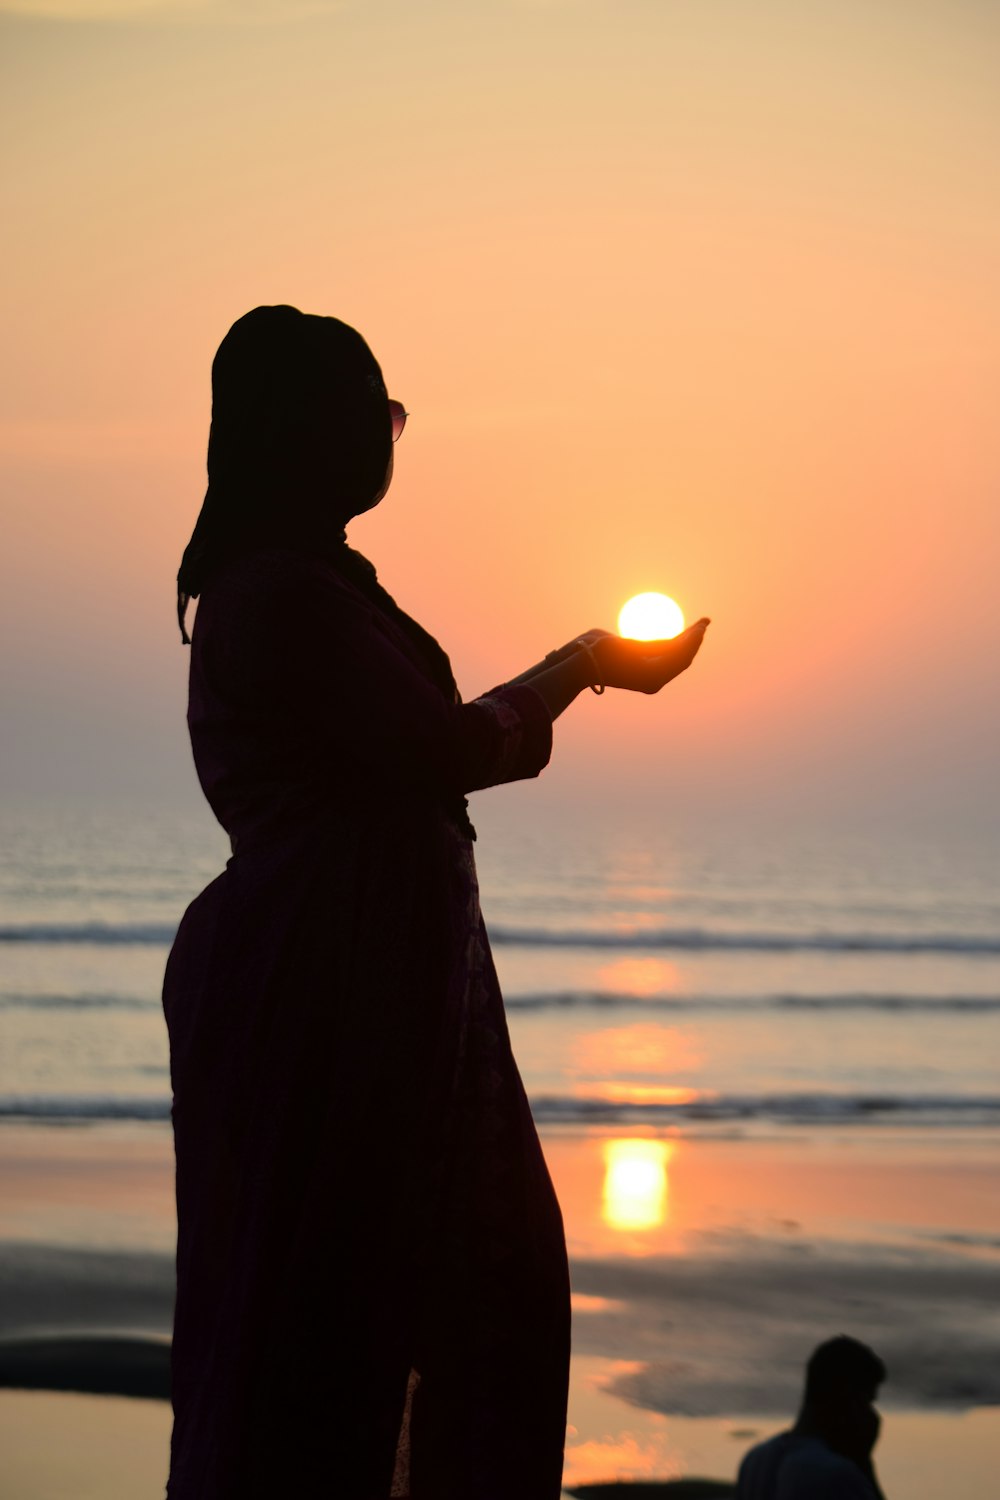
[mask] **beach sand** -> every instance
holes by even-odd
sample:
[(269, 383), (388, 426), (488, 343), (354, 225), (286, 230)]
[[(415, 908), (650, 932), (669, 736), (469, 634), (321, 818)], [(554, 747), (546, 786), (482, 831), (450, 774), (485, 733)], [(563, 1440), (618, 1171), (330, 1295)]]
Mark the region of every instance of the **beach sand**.
[[(154, 1500), (163, 1493), (170, 1428), (170, 1408), (164, 1401), (0, 1389), (0, 1447), (4, 1455), (4, 1500)], [(949, 1416), (892, 1416), (878, 1451), (879, 1467), (889, 1500), (915, 1500), (919, 1497), (961, 1496), (961, 1500), (991, 1500), (995, 1496), (999, 1427), (996, 1410)], [(673, 1453), (702, 1453), (718, 1473), (731, 1472), (750, 1439), (734, 1423), (680, 1423), (671, 1438)], [(639, 1482), (607, 1485), (626, 1500), (651, 1500), (660, 1493), (668, 1500), (707, 1494), (683, 1477), (639, 1489)], [(604, 1500), (604, 1494), (574, 1485), (573, 1492)], [(621, 1442), (618, 1432), (618, 1447), (626, 1453), (638, 1451)]]
[[(943, 1491), (974, 1500), (992, 1498), (1000, 1452), (1000, 1202), (990, 1141), (973, 1133), (856, 1135), (841, 1130), (672, 1139), (576, 1130), (548, 1132), (542, 1137), (566, 1215), (576, 1306), (566, 1486), (608, 1481), (731, 1480), (743, 1450), (793, 1416), (803, 1359), (818, 1339), (843, 1330), (870, 1340), (889, 1364), (878, 1465), (889, 1500), (937, 1500)], [(169, 1131), (160, 1125), (101, 1125), (84, 1129), (12, 1124), (0, 1128), (0, 1385), (0, 1424), (10, 1500), (162, 1494), (170, 1407), (152, 1394), (164, 1391), (173, 1276), (172, 1166)]]
[(164, 1494), (171, 1420), (170, 1406), (164, 1401), (3, 1390), (0, 1394), (0, 1447), (4, 1451), (4, 1500), (154, 1500)]

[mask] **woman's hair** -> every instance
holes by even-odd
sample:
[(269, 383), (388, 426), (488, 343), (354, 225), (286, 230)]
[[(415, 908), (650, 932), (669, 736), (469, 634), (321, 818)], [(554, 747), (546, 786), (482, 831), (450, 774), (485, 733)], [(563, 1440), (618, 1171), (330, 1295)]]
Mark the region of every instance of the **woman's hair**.
[(323, 554), (342, 544), (345, 523), (378, 502), (385, 490), (392, 452), (392, 432), (387, 393), (379, 366), (364, 340), (354, 329), (334, 318), (304, 314), (290, 306), (257, 307), (234, 324), (219, 347), (212, 368), (212, 418), (208, 449), (208, 490), (178, 573), (178, 620), (186, 643), (185, 614), (189, 599), (197, 596), (213, 572), (230, 557), (264, 547), (292, 548)]

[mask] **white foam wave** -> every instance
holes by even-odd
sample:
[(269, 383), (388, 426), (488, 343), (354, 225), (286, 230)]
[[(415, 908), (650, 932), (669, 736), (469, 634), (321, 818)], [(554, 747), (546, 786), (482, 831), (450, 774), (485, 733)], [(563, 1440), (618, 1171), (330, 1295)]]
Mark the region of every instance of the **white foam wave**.
[[(908, 932), (834, 931), (786, 932), (761, 929), (739, 931), (696, 928), (558, 929), (543, 927), (500, 927), (490, 928), (491, 941), (497, 946), (627, 950), (790, 952), (810, 950), (829, 953), (1000, 955), (1000, 935), (950, 932)], [(165, 947), (173, 941), (176, 926), (159, 923), (114, 923), (92, 922), (74, 924), (40, 923), (0, 925), (0, 944), (156, 945)]]
[[(757, 1121), (806, 1125), (858, 1123), (903, 1125), (1000, 1125), (1000, 1096), (843, 1093), (813, 1093), (704, 1095), (679, 1103), (632, 1103), (556, 1095), (536, 1097), (530, 1103), (538, 1124), (659, 1125)], [(135, 1096), (36, 1094), (0, 1096), (0, 1118), (93, 1121), (164, 1121), (170, 1118), (170, 1099), (166, 1096)]]

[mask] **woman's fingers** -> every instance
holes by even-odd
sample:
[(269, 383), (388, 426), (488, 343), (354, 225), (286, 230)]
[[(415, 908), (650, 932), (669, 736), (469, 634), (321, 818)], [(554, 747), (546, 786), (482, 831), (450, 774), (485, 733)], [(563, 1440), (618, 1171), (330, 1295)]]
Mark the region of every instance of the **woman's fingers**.
[(655, 641), (643, 641), (606, 633), (591, 638), (589, 643), (606, 685), (649, 694), (655, 693), (689, 666), (700, 648), (710, 619), (703, 617), (676, 637)]
[(690, 641), (694, 642), (696, 649), (701, 643), (706, 629), (711, 622), (709, 617), (703, 617), (675, 636), (660, 640), (638, 641), (634, 644), (642, 647), (650, 655), (662, 655), (681, 644)]
[(674, 651), (665, 653), (662, 659), (667, 667), (672, 662), (676, 664), (676, 671), (669, 672), (664, 681), (669, 681), (672, 676), (688, 667), (692, 662), (700, 649), (704, 639), (705, 631), (709, 622), (705, 619), (704, 623), (700, 621), (673, 640)]

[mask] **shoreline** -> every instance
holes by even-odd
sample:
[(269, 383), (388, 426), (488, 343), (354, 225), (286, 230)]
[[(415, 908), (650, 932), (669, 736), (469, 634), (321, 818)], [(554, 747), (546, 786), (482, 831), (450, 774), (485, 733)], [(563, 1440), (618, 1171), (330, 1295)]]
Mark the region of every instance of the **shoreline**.
[[(611, 1382), (616, 1395), (633, 1405), (665, 1415), (716, 1416), (729, 1412), (786, 1412), (794, 1403), (799, 1369), (811, 1346), (830, 1333), (862, 1330), (890, 1366), (889, 1403), (902, 1409), (949, 1410), (1000, 1403), (1000, 1332), (990, 1316), (1000, 1297), (1000, 1222), (993, 1134), (963, 1131), (961, 1138), (812, 1133), (700, 1138), (561, 1127), (541, 1131), (546, 1158), (563, 1208), (574, 1288), (574, 1355), (622, 1361)], [(169, 1339), (173, 1310), (175, 1236), (173, 1155), (169, 1128), (118, 1124), (80, 1128), (6, 1122), (0, 1129), (0, 1340)], [(82, 1351), (66, 1346), (66, 1358), (79, 1361)], [(635, 1195), (636, 1165), (644, 1193)], [(125, 1350), (113, 1362), (125, 1370)]]
[[(681, 1253), (644, 1256), (571, 1255), (574, 1301), (574, 1367), (580, 1387), (571, 1420), (588, 1433), (621, 1408), (665, 1419), (721, 1419), (738, 1412), (776, 1423), (797, 1405), (803, 1360), (817, 1341), (838, 1332), (859, 1332), (878, 1349), (890, 1371), (884, 1397), (889, 1411), (930, 1415), (1000, 1408), (1000, 1330), (993, 1316), (1000, 1290), (998, 1262), (964, 1247), (875, 1245), (870, 1242), (760, 1241), (745, 1235), (703, 1254), (694, 1243)], [(124, 1248), (114, 1251), (0, 1241), (0, 1387), (166, 1397), (174, 1286), (173, 1254)], [(599, 1396), (602, 1411), (586, 1413)]]

